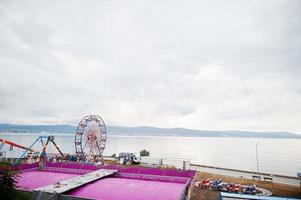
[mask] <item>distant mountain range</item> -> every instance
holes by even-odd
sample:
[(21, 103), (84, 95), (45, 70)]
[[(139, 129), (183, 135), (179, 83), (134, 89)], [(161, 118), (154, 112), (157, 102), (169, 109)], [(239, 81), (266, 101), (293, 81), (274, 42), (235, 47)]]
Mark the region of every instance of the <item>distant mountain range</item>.
[[(196, 137), (240, 137), (249, 138), (253, 137), (260, 138), (297, 138), (301, 139), (301, 135), (296, 133), (286, 132), (278, 131), (280, 132), (274, 132), (270, 131), (266, 132), (242, 131), (233, 130), (221, 131), (195, 130), (191, 129), (179, 128), (161, 128), (145, 126), (135, 127), (108, 126), (107, 126), (108, 135), (117, 135), (140, 136), (173, 136)], [(38, 133), (42, 132), (57, 133), (69, 133), (71, 134), (75, 132), (77, 126), (67, 125), (22, 125), (4, 124), (0, 124), (0, 133)]]

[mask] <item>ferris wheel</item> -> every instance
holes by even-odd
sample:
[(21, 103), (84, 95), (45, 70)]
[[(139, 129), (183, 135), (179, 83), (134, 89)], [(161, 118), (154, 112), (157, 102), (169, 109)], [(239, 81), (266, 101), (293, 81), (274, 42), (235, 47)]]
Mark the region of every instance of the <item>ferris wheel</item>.
[(78, 156), (81, 161), (99, 161), (103, 162), (102, 155), (103, 152), (105, 148), (107, 135), (106, 132), (106, 127), (104, 122), (100, 116), (96, 115), (88, 115), (83, 118), (79, 123), (75, 133), (75, 141), (74, 139), (76, 155)]

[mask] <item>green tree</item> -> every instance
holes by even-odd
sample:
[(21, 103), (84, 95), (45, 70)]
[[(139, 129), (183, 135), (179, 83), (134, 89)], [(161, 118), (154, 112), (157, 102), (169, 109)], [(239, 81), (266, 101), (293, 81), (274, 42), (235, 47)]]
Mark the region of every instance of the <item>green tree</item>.
[(8, 163), (0, 163), (0, 198), (3, 199), (7, 199), (24, 200), (31, 199), (31, 194), (27, 192), (21, 192), (15, 189), (17, 185), (17, 180), (19, 176), (18, 175), (18, 171), (13, 170), (12, 166)]
[(0, 166), (0, 193), (1, 199), (14, 199), (15, 197), (16, 192), (15, 189), (17, 182), (16, 177), (17, 179), (17, 172), (13, 170), (9, 163), (1, 163)]
[(144, 149), (140, 151), (140, 155), (141, 157), (144, 156), (149, 156), (150, 154), (150, 152)]

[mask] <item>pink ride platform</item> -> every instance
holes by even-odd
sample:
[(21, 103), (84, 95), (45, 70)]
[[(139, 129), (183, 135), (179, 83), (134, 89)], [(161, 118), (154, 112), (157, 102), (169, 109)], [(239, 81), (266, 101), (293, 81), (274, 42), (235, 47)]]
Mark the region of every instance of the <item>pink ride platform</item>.
[(73, 191), (67, 193), (68, 195), (93, 199), (114, 200), (172, 200), (176, 200), (180, 199), (181, 194), (186, 184), (173, 183), (167, 182), (162, 182), (139, 180), (135, 179), (115, 178), (106, 178), (98, 180), (94, 183), (86, 185)]
[[(189, 190), (195, 176), (195, 171), (187, 171), (172, 169), (162, 169), (154, 168), (132, 167), (126, 168), (114, 165), (104, 166), (96, 166), (87, 164), (65, 163), (49, 163), (48, 161), (42, 169), (38, 168), (38, 163), (27, 165), (25, 164), (17, 166), (20, 172), (18, 183), (19, 190), (34, 191), (34, 199), (46, 199), (47, 196), (42, 196), (41, 193), (46, 192), (41, 188), (50, 186), (53, 184), (68, 183), (68, 180), (76, 179), (79, 177), (88, 175), (100, 169), (117, 171), (117, 173), (104, 177), (100, 177), (96, 180), (86, 182), (67, 191), (60, 193), (53, 193), (60, 196), (61, 199), (69, 199), (73, 198), (86, 199), (117, 200), (180, 200), (189, 198)], [(36, 195), (37, 191), (40, 195)]]
[(25, 171), (21, 173), (18, 179), (18, 183), (17, 185), (19, 190), (31, 191), (40, 187), (46, 186), (50, 184), (51, 184), (68, 179), (79, 175), (75, 174), (68, 174), (62, 173), (38, 171), (34, 170), (35, 171)]

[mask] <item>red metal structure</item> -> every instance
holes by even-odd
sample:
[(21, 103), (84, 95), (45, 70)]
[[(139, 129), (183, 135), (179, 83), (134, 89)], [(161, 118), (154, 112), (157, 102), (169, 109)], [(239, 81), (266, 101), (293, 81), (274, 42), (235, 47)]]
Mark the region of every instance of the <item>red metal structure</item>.
[(0, 141), (3, 145), (1, 145), (1, 148), (4, 144), (10, 145), (12, 149), (14, 147), (15, 147), (29, 151), (33, 152), (34, 150), (27, 147), (25, 147), (21, 145), (15, 143), (8, 140), (2, 139), (0, 137)]

